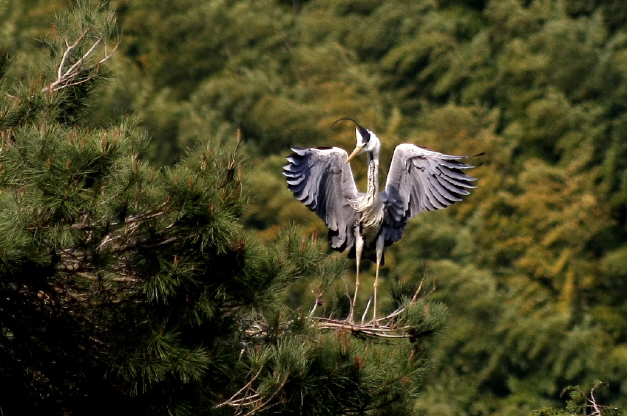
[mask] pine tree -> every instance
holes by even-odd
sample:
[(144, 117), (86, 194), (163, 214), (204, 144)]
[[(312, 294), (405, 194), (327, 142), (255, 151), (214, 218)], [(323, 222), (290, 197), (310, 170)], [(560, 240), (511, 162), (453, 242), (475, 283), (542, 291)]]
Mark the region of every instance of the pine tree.
[(240, 221), (248, 200), (242, 191), (241, 140), (208, 139), (171, 168), (156, 168), (140, 158), (148, 139), (130, 118), (105, 127), (90, 126), (85, 115), (88, 107), (94, 105), (93, 92), (108, 75), (106, 69), (120, 41), (110, 9), (81, 3), (56, 23), (53, 36), (39, 62), (41, 73), (24, 82), (10, 76), (11, 54), (0, 55), (0, 382), (1, 414), (236, 414), (411, 414), (428, 354), (421, 341), (441, 327), (444, 307), (398, 293), (397, 302), (405, 308), (398, 317), (400, 340), (374, 337), (337, 328), (330, 330), (315, 325), (320, 311), (341, 313), (343, 294), (317, 310), (315, 306), (288, 307), (289, 291), (301, 280), (316, 288), (312, 303), (317, 306), (344, 273), (344, 261), (327, 255), (315, 238), (306, 238), (286, 229), (273, 245), (263, 245), (244, 231)]

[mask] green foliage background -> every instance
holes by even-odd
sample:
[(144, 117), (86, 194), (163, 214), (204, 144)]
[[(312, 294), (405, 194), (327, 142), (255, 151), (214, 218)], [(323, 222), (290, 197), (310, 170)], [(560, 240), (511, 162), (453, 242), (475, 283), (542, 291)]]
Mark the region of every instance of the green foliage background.
[[(243, 171), (251, 207), (244, 212), (246, 226), (270, 242), (284, 225), (294, 222), (304, 234), (324, 233), (322, 223), (289, 195), (280, 173), (287, 146), (337, 145), (349, 149), (354, 141), (352, 130), (331, 123), (339, 117), (352, 116), (381, 136), (384, 171), (394, 147), (405, 140), (449, 153), (472, 154), (485, 152), (477, 169), (478, 187), (467, 200), (443, 212), (422, 214), (410, 223), (401, 242), (388, 249), (384, 273), (390, 297), (399, 285), (414, 286), (422, 278), (437, 289), (431, 295), (448, 306), (450, 313), (444, 333), (429, 347), (437, 352), (423, 392), (415, 406), (426, 415), (520, 414), (555, 402), (566, 385), (592, 386), (597, 378), (608, 383), (601, 399), (627, 408), (627, 87), (627, 5), (618, 0), (365, 1), (361, 0), (167, 0), (158, 3), (148, 0), (110, 1), (117, 14), (122, 43), (108, 68), (114, 75), (87, 108), (91, 125), (104, 126), (128, 113), (136, 117), (152, 139), (142, 155), (160, 165), (169, 165), (209, 137), (228, 143), (241, 128), (247, 162)], [(0, 7), (0, 36), (3, 46), (19, 52), (8, 76), (19, 80), (35, 63), (33, 50), (48, 48), (41, 40), (54, 30), (52, 15), (75, 5), (67, 1), (7, 0)], [(294, 291), (294, 304), (310, 304), (309, 287)], [(363, 180), (363, 166), (356, 162), (353, 170)]]

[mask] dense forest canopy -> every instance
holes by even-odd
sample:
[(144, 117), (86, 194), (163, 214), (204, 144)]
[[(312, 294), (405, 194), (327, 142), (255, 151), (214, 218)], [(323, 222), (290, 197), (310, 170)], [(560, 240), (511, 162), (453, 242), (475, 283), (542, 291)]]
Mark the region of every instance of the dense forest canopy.
[[(429, 295), (450, 310), (443, 333), (428, 344), (435, 356), (414, 410), (431, 415), (516, 415), (556, 403), (563, 388), (573, 384), (589, 390), (597, 379), (608, 384), (596, 391), (597, 399), (627, 408), (627, 104), (627, 4), (619, 0), (364, 1), (360, 0), (166, 0), (156, 7), (151, 0), (111, 0), (119, 31), (120, 46), (103, 70), (109, 78), (84, 103), (87, 125), (103, 128), (130, 114), (151, 139), (141, 151), (143, 159), (167, 168), (204, 142), (232, 144), (238, 128), (243, 136), (243, 191), (248, 201), (241, 214), (245, 227), (263, 241), (274, 242), (288, 224), (295, 224), (303, 235), (324, 235), (324, 225), (289, 195), (280, 172), (289, 145), (353, 147), (353, 130), (332, 122), (341, 117), (354, 117), (381, 137), (384, 172), (396, 144), (410, 142), (444, 152), (472, 155), (485, 152), (475, 173), (479, 184), (470, 197), (443, 212), (423, 213), (409, 223), (402, 240), (386, 253), (383, 293), (392, 298), (398, 287), (417, 285), (423, 277), (435, 290)], [(0, 4), (0, 46), (14, 52), (13, 64), (3, 79), (20, 81), (47, 56), (33, 51), (55, 51), (44, 40), (57, 30), (52, 16), (77, 6), (69, 1), (7, 0)], [(292, 289), (290, 305), (310, 304), (311, 292), (305, 283)], [(363, 186), (364, 161), (357, 161), (352, 168)]]

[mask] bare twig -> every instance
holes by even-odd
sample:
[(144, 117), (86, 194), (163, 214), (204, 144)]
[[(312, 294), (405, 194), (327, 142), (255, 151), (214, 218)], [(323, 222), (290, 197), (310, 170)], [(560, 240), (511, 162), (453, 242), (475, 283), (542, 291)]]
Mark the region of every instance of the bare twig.
[(80, 43), (84, 39), (88, 32), (86, 29), (77, 40), (70, 46), (66, 39), (66, 44), (67, 48), (63, 55), (61, 62), (58, 69), (57, 75), (57, 79), (61, 79), (63, 76), (63, 69), (66, 65), (70, 54), (72, 50), (76, 48)]
[(372, 301), (372, 297), (370, 297), (367, 304), (362, 316), (361, 323), (363, 325), (368, 311)]
[[(602, 416), (606, 413), (605, 410), (610, 408), (610, 406), (599, 404), (596, 399), (594, 395), (596, 389), (601, 386), (607, 383), (596, 381), (590, 391), (589, 396), (577, 386), (569, 386), (563, 389), (560, 396), (569, 391), (573, 391), (577, 392), (580, 397), (584, 399), (585, 403), (581, 406), (584, 414), (589, 414), (587, 409), (591, 409), (590, 416)], [(619, 409), (613, 408), (617, 411)]]
[(251, 416), (261, 410), (265, 408), (269, 408), (275, 406), (273, 405), (269, 405), (269, 404), (274, 398), (283, 388), (287, 382), (289, 375), (289, 373), (284, 376), (284, 377), (281, 383), (272, 395), (264, 402), (247, 413), (242, 416)]
[[(422, 290), (423, 285), (425, 278), (426, 280), (428, 270), (429, 268), (429, 263), (428, 261), (424, 263), (424, 265), (423, 272), (421, 280), (419, 285), (410, 302), (410, 304), (414, 304), (417, 299), (417, 298)], [(435, 290), (435, 283), (433, 288), (432, 291)]]
[(349, 290), (348, 285), (344, 277), (342, 275), (341, 279), (344, 284), (345, 288), (345, 295), (348, 299), (351, 310), (353, 310), (354, 307), (352, 298), (349, 293)]
[(250, 396), (245, 396), (241, 398), (237, 398), (239, 395), (252, 388), (254, 381), (258, 378), (262, 371), (263, 367), (249, 380), (250, 381), (228, 399), (225, 401), (213, 407), (218, 408), (225, 406), (232, 406), (236, 404), (240, 405), (245, 399), (250, 398)]
[(403, 307), (399, 308), (385, 317), (384, 318), (380, 318), (380, 320), (391, 320), (391, 319), (396, 317), (405, 311), (405, 309), (406, 308)]
[[(283, 388), (287, 382), (289, 375), (288, 373), (284, 376), (276, 390), (264, 401), (262, 396), (256, 391), (253, 386), (255, 381), (259, 376), (264, 368), (262, 367), (244, 386), (228, 399), (214, 406), (215, 409), (227, 406), (235, 408), (235, 415), (251, 416), (260, 411), (274, 406), (276, 404), (269, 404)], [(243, 408), (252, 408), (245, 413), (244, 412)]]
[(421, 292), (424, 281), (424, 276), (423, 276), (417, 289), (411, 299), (410, 304), (416, 303), (415, 302), (420, 293)]
[[(56, 92), (62, 89), (85, 83), (93, 79), (102, 65), (111, 58), (121, 42), (118, 41), (110, 51), (107, 51), (107, 45), (102, 38), (97, 38), (89, 48), (78, 60), (68, 67), (72, 52), (78, 47), (85, 42), (88, 32), (87, 28), (71, 45), (66, 39), (66, 49), (63, 54), (61, 61), (57, 70), (57, 79), (44, 88), (42, 91)], [(104, 57), (91, 63), (86, 62), (104, 42)], [(78, 76), (84, 71), (95, 71), (95, 73), (82, 79)]]
[(590, 392), (590, 397), (588, 400), (590, 404), (590, 405), (594, 410), (594, 412), (590, 415), (593, 416), (602, 416), (602, 413), (600, 407), (596, 402), (594, 395), (594, 390), (595, 390), (597, 386), (593, 386)]
[(308, 316), (309, 319), (312, 319), (311, 318), (314, 314), (321, 301), (322, 293), (321, 291), (318, 291), (314, 304)]

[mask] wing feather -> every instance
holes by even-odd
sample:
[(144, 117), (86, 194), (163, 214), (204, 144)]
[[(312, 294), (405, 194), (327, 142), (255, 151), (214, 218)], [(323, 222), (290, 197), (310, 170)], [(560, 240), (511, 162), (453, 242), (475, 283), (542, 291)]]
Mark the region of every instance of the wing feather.
[(469, 194), (469, 189), (476, 187), (473, 183), (475, 179), (467, 175), (464, 170), (475, 167), (460, 161), (468, 157), (444, 154), (410, 144), (400, 144), (395, 150), (388, 175), (385, 190), (380, 193), (385, 205), (384, 222), (382, 231), (387, 245), (399, 240), (408, 220), (422, 211), (428, 211), (446, 208), (456, 202), (461, 201), (462, 197)]
[(431, 186), (435, 192), (443, 197), (445, 201), (442, 201), (439, 197), (438, 199), (448, 205), (455, 202), (461, 201), (461, 198), (453, 194), (450, 189), (445, 186), (441, 183), (439, 178), (435, 175), (427, 177)]
[[(434, 177), (439, 183), (442, 186), (454, 194), (458, 194), (464, 196), (469, 194), (470, 192), (461, 185), (457, 185), (453, 182), (450, 181), (450, 179), (442, 177), (441, 175), (435, 175)], [(458, 199), (457, 201), (462, 199)]]
[(349, 201), (357, 199), (358, 193), (349, 164), (345, 164), (348, 154), (341, 148), (305, 148), (291, 147), (293, 153), (286, 158), (288, 162), (283, 168), (283, 174), (286, 178), (289, 190), (293, 193), (295, 197), (321, 218), (329, 228), (329, 242), (332, 248), (339, 251), (343, 251), (353, 246), (355, 240), (354, 233), (354, 227), (359, 215), (351, 205)]

